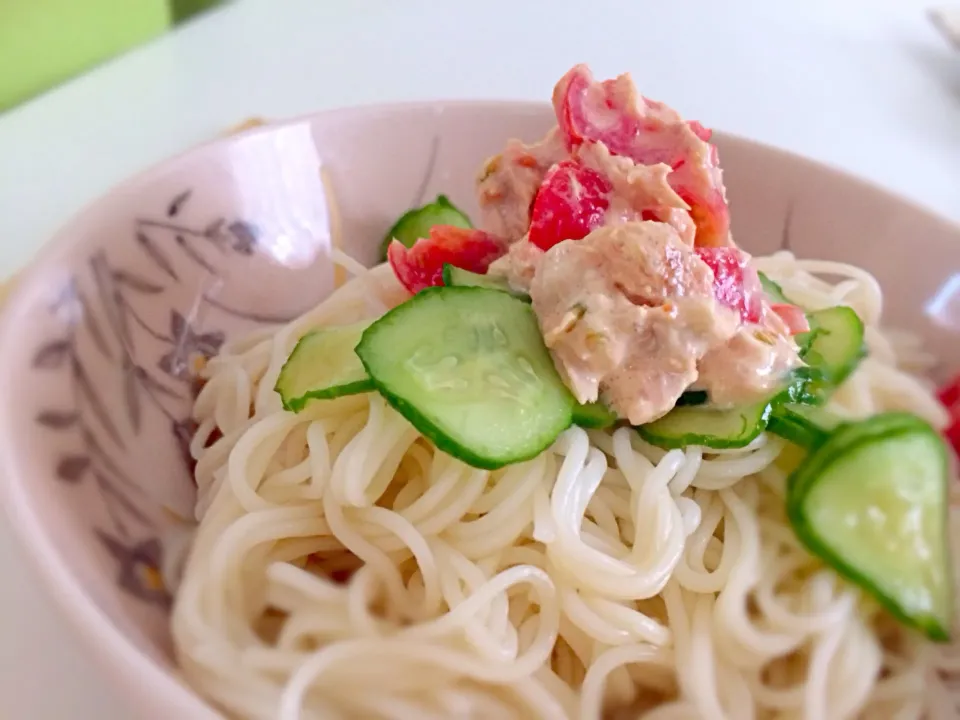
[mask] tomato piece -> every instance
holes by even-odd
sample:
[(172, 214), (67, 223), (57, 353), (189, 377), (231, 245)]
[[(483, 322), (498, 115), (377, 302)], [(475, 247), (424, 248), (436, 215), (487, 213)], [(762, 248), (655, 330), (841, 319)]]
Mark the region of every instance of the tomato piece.
[(798, 306), (791, 304), (771, 304), (771, 310), (778, 315), (787, 327), (791, 335), (808, 332), (810, 328), (805, 312)]
[(553, 165), (569, 158), (559, 130), (554, 128), (540, 141), (529, 145), (515, 139), (509, 140), (502, 153), (488, 160), (477, 183), (477, 193), (481, 214), (478, 226), (501, 237), (514, 241), (520, 239), (529, 231), (531, 210), (537, 191), (543, 182), (546, 174)]
[(450, 264), (469, 271), (482, 274), (486, 272), (490, 264), (505, 253), (505, 243), (495, 236), (479, 230), (446, 225), (434, 225), (429, 232), (429, 238), (421, 238), (409, 249), (395, 239), (388, 247), (387, 259), (400, 283), (413, 295), (427, 287), (442, 285), (442, 273), (444, 264)]
[[(688, 124), (690, 128), (698, 138), (708, 143), (712, 136), (712, 129), (707, 128), (697, 121), (689, 121)], [(711, 146), (712, 150), (716, 150), (715, 146)]]
[(690, 213), (697, 227), (696, 246), (731, 246), (729, 212), (715, 147), (709, 144), (710, 131), (698, 122), (687, 123), (667, 105), (639, 96), (628, 74), (612, 80), (596, 82), (586, 65), (577, 65), (562, 78), (554, 89), (553, 101), (558, 123), (568, 149), (574, 149), (585, 141), (601, 142), (614, 154), (628, 157), (638, 164), (649, 165), (664, 163), (670, 166), (669, 184), (690, 207)]
[(579, 240), (603, 224), (605, 214), (610, 204), (611, 182), (601, 173), (570, 160), (566, 160), (552, 166), (545, 176), (532, 204), (529, 241), (544, 251), (564, 240)]
[(749, 263), (749, 256), (736, 248), (728, 247), (701, 247), (696, 249), (698, 256), (710, 267), (714, 274), (714, 294), (720, 303), (738, 311), (743, 322), (758, 323), (762, 316), (762, 289), (757, 272)]
[(953, 412), (960, 401), (960, 375), (957, 376), (937, 391), (938, 401)]
[(716, 248), (715, 250), (725, 250), (737, 252), (741, 258), (741, 274), (743, 286), (743, 310), (740, 315), (745, 321), (755, 323), (760, 322), (763, 314), (763, 303), (764, 293), (757, 271), (749, 261), (749, 256), (734, 248)]
[(959, 457), (960, 455), (960, 374), (937, 390), (936, 395), (941, 404), (950, 412), (950, 423), (943, 433), (945, 439)]
[(577, 65), (564, 76), (554, 88), (553, 102), (558, 122), (568, 150), (572, 150), (585, 140), (602, 141), (613, 154), (629, 155), (631, 141), (637, 130), (636, 124), (621, 103), (617, 103), (618, 95), (612, 81), (602, 84), (594, 83), (590, 70), (584, 65)]

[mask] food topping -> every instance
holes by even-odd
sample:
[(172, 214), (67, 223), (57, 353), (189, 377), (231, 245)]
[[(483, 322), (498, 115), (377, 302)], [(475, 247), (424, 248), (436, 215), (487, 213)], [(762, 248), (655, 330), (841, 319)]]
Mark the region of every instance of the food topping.
[(435, 225), (429, 231), (429, 237), (419, 239), (409, 248), (396, 239), (387, 248), (387, 258), (401, 284), (413, 294), (428, 287), (442, 285), (443, 265), (450, 264), (476, 273), (485, 273), (492, 262), (505, 252), (505, 243), (497, 237), (483, 231), (452, 226)]
[(478, 179), (477, 195), (481, 213), (481, 225), (500, 237), (516, 240), (525, 235), (529, 229), (531, 206), (548, 170), (557, 163), (567, 159), (567, 153), (558, 130), (554, 129), (541, 141), (532, 145), (526, 145), (517, 140), (510, 140), (502, 154), (490, 158), (485, 164)]
[(642, 165), (667, 164), (672, 170), (668, 178), (671, 186), (689, 206), (697, 227), (696, 242), (697, 246), (723, 246), (731, 244), (729, 214), (716, 148), (709, 143), (710, 132), (698, 123), (687, 123), (674, 111), (662, 103), (648, 99), (638, 94), (628, 73), (613, 80), (595, 82), (587, 66), (579, 65), (569, 71), (554, 88), (553, 101), (563, 139), (570, 150), (586, 142), (602, 142), (613, 154), (627, 157)]
[(648, 422), (668, 412), (686, 388), (697, 379), (697, 362), (708, 349), (731, 338), (739, 326), (739, 314), (719, 303), (714, 294), (714, 277), (708, 265), (680, 237), (672, 227), (655, 221), (601, 227), (579, 241), (564, 241), (546, 252), (529, 290), (545, 341), (560, 371), (579, 402), (588, 403), (601, 396), (613, 410), (633, 424)]

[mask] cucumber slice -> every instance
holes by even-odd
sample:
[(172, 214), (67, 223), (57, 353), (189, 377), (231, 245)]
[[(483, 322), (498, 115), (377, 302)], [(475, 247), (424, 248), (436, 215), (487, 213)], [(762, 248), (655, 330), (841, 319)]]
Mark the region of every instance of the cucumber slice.
[(280, 396), (285, 409), (295, 412), (301, 411), (310, 399), (327, 399), (375, 390), (374, 385), (354, 350), (369, 322), (324, 328), (309, 333), (300, 339), (282, 368), (274, 388)]
[(937, 641), (947, 641), (953, 613), (953, 584), (947, 522), (949, 467), (943, 441), (932, 427), (916, 416), (904, 413), (885, 413), (860, 422), (842, 425), (793, 472), (788, 480), (787, 512), (796, 534), (806, 547), (842, 575), (872, 595), (897, 618)]
[[(616, 413), (599, 401), (582, 405), (576, 405), (573, 410), (573, 423), (581, 427), (589, 429), (604, 429), (613, 426), (619, 419)], [(676, 407), (705, 405), (708, 401), (707, 392), (698, 390), (685, 391), (677, 401)]]
[(737, 448), (746, 446), (765, 430), (771, 411), (771, 402), (766, 400), (755, 404), (726, 409), (716, 408), (708, 405), (676, 407), (666, 415), (652, 422), (635, 428), (642, 438), (652, 444), (665, 449), (683, 448), (696, 445), (717, 449)]
[[(866, 354), (863, 323), (852, 308), (845, 306), (837, 306), (806, 314), (810, 330), (795, 336), (801, 357), (819, 377), (810, 376), (810, 380), (801, 396), (795, 396), (790, 402), (803, 402), (822, 403), (829, 397), (830, 393), (850, 375)], [(794, 304), (784, 294), (781, 287), (760, 271), (758, 274), (762, 288), (770, 301), (775, 304)]]
[(799, 404), (817, 404), (819, 400), (810, 389), (812, 384), (823, 380), (823, 374), (819, 369), (808, 366), (795, 368), (788, 373), (781, 383), (781, 389), (773, 394), (771, 402), (774, 406), (790, 403)]
[(435, 225), (451, 225), (464, 228), (473, 227), (468, 216), (451, 203), (445, 195), (440, 194), (434, 201), (421, 207), (412, 209), (403, 214), (387, 232), (382, 243), (381, 252), (381, 260), (386, 261), (387, 248), (392, 240), (396, 239), (408, 248), (413, 246), (418, 239), (429, 237), (429, 229)]
[(674, 409), (660, 419), (635, 429), (650, 443), (663, 448), (683, 448), (690, 445), (699, 445), (716, 449), (735, 448), (746, 446), (765, 430), (773, 409), (784, 403), (805, 403), (811, 401), (807, 389), (811, 380), (821, 377), (816, 370), (806, 367), (795, 369), (784, 378), (780, 386), (764, 400), (753, 404), (734, 407), (719, 407), (707, 404), (707, 394), (702, 391), (687, 391), (679, 398)]
[[(801, 358), (806, 357), (813, 343), (817, 338), (821, 332), (819, 329), (815, 329), (811, 327), (811, 328), (808, 332), (800, 333), (794, 336), (794, 340), (797, 345)], [(808, 324), (810, 320), (810, 315), (807, 314)]]
[[(811, 379), (819, 378), (820, 374), (806, 367), (794, 369), (784, 380), (779, 391), (775, 392), (773, 403), (792, 402), (801, 403), (809, 402), (809, 396), (805, 388)], [(701, 406), (709, 404), (709, 394), (703, 390), (687, 390), (676, 400), (675, 407), (692, 406)]]
[(769, 431), (803, 448), (813, 450), (827, 440), (831, 434), (843, 421), (839, 417), (820, 407), (793, 403), (774, 406), (768, 425)]
[(578, 404), (573, 407), (573, 423), (581, 427), (589, 429), (604, 429), (610, 427), (616, 423), (618, 419), (617, 415), (600, 401), (594, 402), (582, 405)]
[(807, 314), (811, 331), (796, 336), (796, 340), (801, 349), (801, 358), (813, 369), (820, 373), (821, 378), (810, 382), (807, 390), (817, 401), (822, 402), (854, 371), (866, 354), (863, 323), (852, 308), (845, 306), (837, 306)]
[(571, 422), (574, 399), (561, 380), (540, 335), (538, 324), (530, 305), (501, 291), (475, 287), (430, 287), (376, 320), (364, 333), (355, 351), (378, 389), (389, 402), (440, 449), (477, 468), (494, 469), (534, 457), (549, 446)]
[(758, 272), (760, 283), (765, 295), (772, 304), (794, 304), (784, 294), (780, 285), (771, 279), (762, 272)]
[(497, 290), (509, 293), (520, 299), (530, 302), (529, 296), (525, 293), (514, 291), (510, 286), (506, 278), (475, 273), (449, 264), (445, 264), (442, 273), (443, 285), (450, 287), (479, 287)]

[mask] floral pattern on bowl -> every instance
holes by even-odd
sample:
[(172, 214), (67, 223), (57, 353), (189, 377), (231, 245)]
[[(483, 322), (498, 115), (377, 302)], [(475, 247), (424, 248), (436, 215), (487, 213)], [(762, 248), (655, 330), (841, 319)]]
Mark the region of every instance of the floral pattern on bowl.
[[(245, 322), (283, 322), (286, 317), (265, 317), (226, 306), (209, 293), (200, 295), (187, 317), (178, 308), (170, 308), (167, 322), (155, 325), (144, 318), (137, 306), (165, 293), (187, 273), (199, 271), (211, 278), (220, 278), (219, 259), (227, 253), (250, 256), (256, 252), (258, 230), (248, 222), (217, 217), (198, 230), (176, 222), (193, 192), (185, 189), (167, 204), (164, 219), (136, 218), (135, 243), (153, 267), (149, 275), (113, 262), (105, 249), (94, 251), (85, 267), (72, 274), (49, 311), (62, 322), (62, 333), (39, 346), (32, 360), (34, 370), (65, 373), (69, 379), (69, 402), (39, 409), (34, 420), (52, 432), (73, 434), (78, 444), (53, 457), (53, 475), (65, 485), (93, 484), (106, 515), (103, 525), (94, 526), (94, 533), (117, 563), (117, 586), (140, 600), (167, 608), (171, 600), (161, 578), (162, 544), (157, 534), (161, 505), (133, 480), (127, 440), (119, 428), (126, 426), (137, 439), (149, 413), (162, 415), (179, 448), (187, 479), (193, 470), (188, 447), (195, 427), (189, 411), (201, 363), (217, 353), (226, 336), (222, 329), (196, 329), (211, 307)], [(119, 416), (110, 411), (90, 373), (89, 363), (106, 363), (121, 381), (117, 391), (123, 402)], [(90, 351), (80, 351), (86, 341)]]
[[(367, 265), (374, 264), (383, 234), (404, 210), (441, 192), (474, 215), (473, 186), (476, 169), (510, 137), (536, 140), (552, 123), (549, 106), (520, 103), (441, 103), (372, 107), (334, 112), (258, 129), (192, 150), (122, 185), (69, 222), (18, 285), (3, 319), (0, 367), (11, 387), (0, 403), (0, 437), (4, 438), (6, 509), (56, 594), (142, 717), (207, 717), (211, 711), (175, 679), (166, 624), (171, 598), (162, 581), (164, 538), (193, 513), (194, 491), (188, 447), (193, 428), (190, 412), (198, 367), (227, 341), (297, 316), (332, 290), (331, 242), (341, 237), (346, 251)], [(718, 135), (738, 242), (756, 254), (787, 247), (802, 256), (859, 263), (875, 274), (888, 293), (888, 321), (917, 332), (940, 358), (960, 357), (960, 293), (955, 269), (960, 267), (960, 229), (882, 191), (824, 167), (753, 143)], [(905, 239), (924, 246), (904, 264)]]

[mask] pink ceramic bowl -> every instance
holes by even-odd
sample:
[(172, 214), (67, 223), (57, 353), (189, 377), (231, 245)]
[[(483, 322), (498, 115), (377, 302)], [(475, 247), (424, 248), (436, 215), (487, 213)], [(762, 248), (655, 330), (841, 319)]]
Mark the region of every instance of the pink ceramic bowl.
[[(475, 212), (472, 183), (480, 163), (513, 136), (529, 141), (542, 136), (554, 118), (547, 105), (485, 102), (382, 106), (325, 113), (219, 140), (181, 155), (118, 187), (69, 223), (37, 259), (12, 296), (0, 330), (0, 373), (9, 387), (0, 403), (4, 504), (24, 544), (44, 573), (50, 590), (86, 638), (91, 656), (101, 662), (138, 717), (189, 720), (217, 716), (179, 680), (172, 659), (167, 624), (171, 598), (159, 579), (168, 529), (193, 511), (194, 488), (186, 458), (194, 361), (217, 351), (224, 339), (291, 318), (320, 300), (332, 287), (331, 223), (340, 221), (347, 251), (365, 263), (374, 263), (382, 234), (403, 211), (443, 191), (468, 212)], [(960, 228), (876, 188), (828, 168), (770, 148), (721, 134), (717, 138), (739, 243), (754, 254), (788, 247), (801, 256), (857, 263), (876, 275), (886, 292), (886, 323), (918, 332), (945, 363), (937, 371), (942, 378), (960, 364), (960, 258)], [(329, 215), (320, 170), (324, 167), (335, 191), (339, 217)]]

